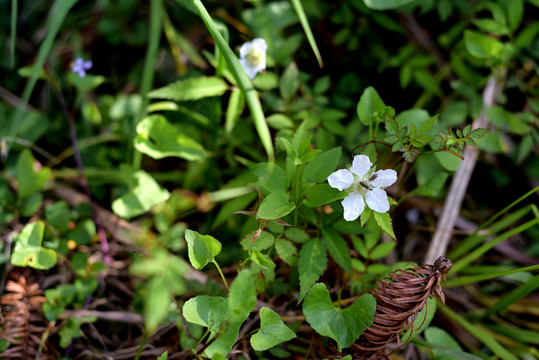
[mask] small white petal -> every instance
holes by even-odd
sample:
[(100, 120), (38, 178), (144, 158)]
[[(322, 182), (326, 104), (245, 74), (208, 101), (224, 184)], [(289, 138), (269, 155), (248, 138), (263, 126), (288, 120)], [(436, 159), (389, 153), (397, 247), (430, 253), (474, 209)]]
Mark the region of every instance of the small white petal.
[(328, 182), (331, 187), (336, 188), (342, 191), (352, 186), (354, 182), (354, 178), (352, 173), (348, 170), (344, 169), (339, 170), (334, 172), (327, 178)]
[(244, 58), (249, 54), (253, 47), (253, 45), (251, 42), (247, 42), (243, 44), (240, 49), (240, 57), (243, 58)]
[(363, 199), (360, 195), (355, 193), (352, 193), (344, 199), (341, 203), (344, 209), (343, 215), (345, 220), (350, 221), (354, 221), (360, 216), (364, 209), (365, 204)]
[(239, 61), (242, 66), (246, 72), (249, 78), (252, 79), (255, 77), (259, 70), (259, 68), (258, 67), (254, 67), (248, 64), (248, 62), (244, 59), (239, 59)]
[(261, 38), (255, 38), (254, 40), (253, 38), (252, 45), (253, 47), (257, 52), (265, 55), (267, 51), (267, 45), (265, 40)]
[(366, 202), (369, 208), (379, 213), (384, 213), (391, 209), (388, 201), (386, 192), (383, 190), (375, 187), (372, 191), (367, 191), (366, 196)]
[(363, 177), (370, 169), (372, 165), (372, 164), (368, 156), (364, 155), (356, 155), (353, 160), (352, 166), (350, 169), (352, 172), (360, 177)]
[(372, 175), (376, 175), (376, 178), (369, 182), (375, 187), (379, 187), (384, 188), (389, 186), (395, 183), (397, 179), (397, 173), (395, 170), (390, 169), (386, 170), (379, 170)]

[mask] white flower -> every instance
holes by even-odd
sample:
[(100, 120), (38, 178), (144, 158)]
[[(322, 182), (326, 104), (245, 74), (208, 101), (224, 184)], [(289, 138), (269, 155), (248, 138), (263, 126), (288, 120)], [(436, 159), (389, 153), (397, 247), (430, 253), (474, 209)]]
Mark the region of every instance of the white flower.
[(347, 191), (348, 195), (342, 202), (344, 210), (344, 218), (348, 221), (354, 221), (360, 216), (364, 209), (366, 203), (368, 207), (374, 211), (381, 213), (387, 212), (390, 208), (386, 192), (382, 189), (395, 183), (397, 179), (397, 174), (395, 170), (379, 170), (375, 172), (375, 168), (371, 168), (372, 164), (367, 155), (356, 155), (350, 169), (343, 169), (333, 172), (328, 178), (328, 182), (331, 187)]
[(242, 45), (240, 49), (240, 64), (242, 65), (250, 79), (253, 79), (259, 71), (266, 68), (266, 57), (267, 45), (264, 39), (259, 38), (255, 38), (252, 42), (247, 42)]

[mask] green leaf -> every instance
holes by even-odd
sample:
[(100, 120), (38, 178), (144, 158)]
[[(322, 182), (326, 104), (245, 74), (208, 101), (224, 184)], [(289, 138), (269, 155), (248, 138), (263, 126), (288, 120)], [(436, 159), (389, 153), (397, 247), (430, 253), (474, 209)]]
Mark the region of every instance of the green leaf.
[(299, 229), (295, 227), (291, 227), (291, 228), (286, 229), (284, 234), (286, 238), (287, 238), (292, 241), (298, 243), (304, 243), (310, 239), (310, 237), (305, 230)]
[(286, 115), (277, 113), (277, 114), (270, 115), (266, 120), (271, 127), (279, 130), (282, 129), (289, 129), (293, 128), (294, 124), (294, 121), (287, 116)]
[(459, 360), (463, 359), (459, 354), (462, 350), (458, 342), (453, 339), (448, 333), (441, 329), (436, 327), (431, 327), (425, 331), (425, 338), (429, 343), (441, 346), (443, 349), (434, 348), (433, 350), (434, 358), (438, 360)]
[(156, 89), (148, 93), (148, 98), (158, 98), (179, 101), (196, 100), (208, 97), (221, 96), (229, 87), (223, 79), (215, 77), (197, 77), (179, 81), (178, 81), (161, 88)]
[(24, 267), (31, 267), (40, 270), (46, 270), (51, 268), (57, 263), (57, 253), (53, 250), (44, 248), (41, 246), (43, 238), (45, 224), (41, 221), (37, 221), (26, 225), (18, 235), (15, 240), (15, 245), (10, 261), (12, 265)]
[(396, 9), (406, 5), (415, 1), (417, 0), (364, 0), (365, 5), (369, 8), (375, 10), (385, 10)]
[[(230, 135), (244, 109), (245, 105), (245, 100), (240, 90), (236, 89), (231, 91), (231, 94), (229, 99), (226, 113), (225, 128), (225, 134)], [(269, 124), (269, 119), (267, 119), (267, 120)]]
[(350, 249), (345, 241), (338, 232), (331, 228), (324, 227), (322, 230), (322, 237), (325, 245), (330, 254), (337, 264), (347, 271), (350, 274), (352, 274), (351, 258), (350, 253)]
[(319, 154), (310, 162), (305, 166), (302, 178), (303, 182), (321, 182), (325, 181), (330, 174), (334, 171), (340, 159), (341, 155), (341, 147), (337, 147)]
[(131, 175), (136, 184), (135, 186), (131, 191), (117, 199), (112, 204), (112, 208), (115, 214), (127, 219), (140, 215), (150, 210), (155, 205), (164, 202), (169, 198), (170, 194), (167, 190), (163, 188), (154, 180), (152, 176), (144, 171), (140, 170)]
[(373, 87), (367, 87), (364, 91), (357, 106), (357, 113), (361, 121), (364, 125), (369, 126), (372, 120), (374, 114), (380, 111), (384, 111), (385, 107), (384, 103), (376, 91)]
[(377, 302), (371, 294), (367, 294), (363, 295), (350, 306), (344, 309), (333, 305), (329, 292), (324, 284), (319, 283), (313, 286), (306, 297), (303, 306), (303, 312), (307, 321), (318, 334), (334, 339), (338, 345), (339, 351), (353, 344), (365, 330), (368, 327), (372, 325)]
[(230, 312), (239, 316), (248, 315), (256, 305), (256, 293), (253, 279), (248, 269), (243, 269), (238, 275), (230, 287), (228, 302)]
[(317, 238), (313, 238), (303, 245), (300, 251), (298, 263), (299, 267), (300, 293), (298, 303), (301, 302), (311, 287), (320, 277), (324, 272), (327, 266), (327, 255), (326, 250), (321, 240)]
[(183, 307), (183, 315), (187, 321), (196, 324), (209, 328), (212, 333), (217, 333), (219, 330), (222, 323), (229, 317), (230, 313), (227, 299), (217, 296), (200, 295), (188, 300)]
[(92, 240), (96, 233), (96, 227), (95, 222), (91, 219), (86, 219), (81, 221), (76, 225), (74, 229), (68, 232), (67, 237), (70, 239), (74, 240), (77, 244), (82, 245), (90, 245)]
[(288, 214), (295, 209), (295, 205), (289, 201), (289, 195), (281, 191), (277, 191), (273, 192), (264, 198), (259, 207), (258, 211), (256, 215), (256, 219), (274, 220), (279, 219), (283, 217)]
[(283, 74), (280, 81), (280, 92), (282, 97), (287, 100), (291, 99), (297, 91), (299, 87), (300, 82), (299, 81), (299, 71), (296, 64), (293, 62), (288, 65)]
[(504, 48), (502, 43), (490, 37), (484, 35), (480, 33), (469, 30), (465, 30), (464, 35), (464, 40), (465, 46), (469, 53), (476, 57), (484, 59), (496, 58), (501, 59), (504, 51)]
[(268, 193), (279, 191), (283, 192), (287, 191), (290, 185), (290, 180), (287, 173), (283, 169), (277, 165), (273, 163), (258, 163), (249, 170), (258, 177), (258, 184), (262, 191), (266, 191)]
[(227, 324), (228, 326), (222, 330), (224, 333), (220, 332), (217, 334), (212, 334), (210, 339), (217, 336), (217, 340), (213, 341), (204, 352), (205, 355), (211, 359), (226, 360), (226, 357), (229, 353), (235, 343), (236, 343), (241, 325), (250, 314), (246, 313), (241, 316), (231, 316)]
[(252, 237), (256, 234), (257, 230), (256, 230), (246, 235), (241, 241), (241, 244), (244, 250), (248, 251), (255, 248), (259, 250), (264, 250), (269, 248), (273, 245), (275, 241), (275, 237), (270, 233), (266, 231), (262, 231), (257, 238), (253, 242)]
[(380, 213), (373, 211), (374, 217), (378, 226), (388, 234), (394, 239), (396, 239), (393, 229), (392, 225), (392, 221), (390, 216), (389, 213)]
[(18, 198), (23, 199), (32, 194), (38, 192), (43, 189), (47, 180), (48, 180), (51, 174), (50, 168), (46, 167), (39, 169), (35, 169), (34, 165), (35, 161), (31, 151), (28, 149), (24, 149), (17, 159), (16, 172), (16, 177), (18, 185)]
[(327, 184), (317, 184), (309, 188), (305, 193), (305, 197), (304, 201), (305, 206), (310, 207), (315, 207), (327, 204), (333, 202), (333, 201), (342, 199), (346, 197), (347, 193), (334, 188)]
[(277, 314), (272, 310), (266, 307), (262, 307), (259, 312), (261, 325), (258, 332), (251, 336), (250, 341), (252, 348), (257, 351), (263, 351), (271, 348), (280, 343), (290, 340), (296, 337), (296, 334), (285, 325), (278, 314)]
[(187, 229), (185, 232), (185, 237), (188, 248), (188, 256), (191, 264), (195, 269), (199, 270), (205, 267), (209, 262), (213, 262), (215, 257), (221, 252), (222, 244), (216, 239), (209, 235), (202, 235), (195, 231)]
[(142, 120), (137, 126), (137, 135), (134, 141), (137, 150), (155, 159), (161, 159), (167, 157), (177, 157), (192, 161), (201, 159), (205, 157), (206, 153), (203, 147), (189, 136), (185, 135), (181, 133), (161, 115), (150, 115)]
[(438, 116), (439, 115), (435, 115), (435, 116), (430, 118), (427, 120), (423, 121), (419, 127), (418, 131), (418, 135), (425, 135), (429, 133), (432, 129)]
[(149, 334), (153, 333), (164, 319), (167, 316), (169, 307), (172, 301), (172, 293), (168, 283), (166, 282), (164, 278), (155, 277), (150, 279), (146, 287), (145, 286), (146, 292), (144, 298), (144, 310), (146, 330)]
[(291, 266), (297, 266), (298, 261), (297, 248), (289, 241), (282, 238), (278, 238), (275, 244), (275, 248), (277, 253), (282, 260), (286, 263)]
[(386, 256), (392, 251), (396, 244), (396, 243), (397, 242), (394, 241), (390, 242), (386, 242), (376, 245), (369, 255), (369, 258), (374, 260), (382, 258)]
[(406, 333), (401, 337), (401, 343), (405, 343), (414, 338), (428, 328), (433, 318), (437, 308), (436, 299), (428, 297), (426, 304), (417, 315), (414, 320), (412, 328), (408, 329)]
[(168, 352), (166, 351), (160, 355), (156, 360), (167, 360), (168, 358)]
[(45, 208), (45, 216), (47, 223), (58, 231), (63, 232), (67, 231), (70, 219), (70, 210), (68, 204), (64, 201), (59, 201), (50, 205)]
[(298, 16), (300, 22), (303, 28), (309, 43), (317, 59), (320, 68), (322, 68), (323, 64), (321, 56), (311, 29), (301, 2), (300, 0), (292, 0), (291, 2)]
[(442, 151), (434, 153), (434, 155), (441, 165), (447, 170), (451, 171), (455, 171), (459, 168), (462, 161), (460, 158), (448, 152), (444, 151)]

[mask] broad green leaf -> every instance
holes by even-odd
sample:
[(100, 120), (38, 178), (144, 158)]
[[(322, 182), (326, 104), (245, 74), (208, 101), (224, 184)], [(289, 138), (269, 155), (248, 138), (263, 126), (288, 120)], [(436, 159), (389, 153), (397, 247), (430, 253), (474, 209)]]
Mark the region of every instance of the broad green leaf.
[(440, 151), (433, 154), (442, 166), (444, 168), (447, 170), (451, 171), (455, 171), (459, 168), (462, 161), (460, 158), (448, 152), (444, 151)]
[(188, 256), (191, 264), (195, 269), (199, 270), (205, 267), (210, 262), (214, 261), (214, 258), (221, 252), (222, 244), (216, 239), (209, 235), (202, 235), (197, 232), (189, 229), (185, 231), (185, 237), (188, 248)]
[(244, 314), (248, 315), (256, 305), (256, 295), (254, 281), (248, 269), (243, 269), (238, 275), (230, 287), (228, 302), (229, 309), (231, 313), (238, 315)]
[(70, 219), (70, 210), (68, 204), (64, 201), (59, 201), (50, 205), (45, 208), (45, 216), (47, 223), (58, 231), (63, 232), (67, 231)]
[(274, 220), (279, 219), (283, 217), (288, 214), (295, 209), (295, 205), (289, 201), (289, 195), (281, 191), (277, 191), (273, 192), (264, 198), (259, 207), (258, 211), (256, 215), (256, 219)]
[(400, 128), (407, 127), (409, 135), (413, 124), (416, 129), (421, 129), (422, 124), (430, 120), (431, 118), (428, 112), (422, 109), (410, 109), (402, 112), (397, 115), (396, 119)]
[(196, 100), (208, 97), (221, 96), (229, 87), (223, 79), (215, 77), (197, 77), (179, 81), (147, 93), (149, 98), (158, 98), (179, 101)]
[(31, 267), (40, 270), (46, 270), (51, 268), (57, 263), (57, 255), (55, 251), (51, 249), (46, 249), (41, 246), (44, 232), (44, 223), (41, 221), (37, 221), (26, 225), (18, 235), (15, 240), (15, 245), (10, 261), (12, 265), (24, 267)]
[(290, 185), (290, 180), (287, 173), (283, 169), (277, 165), (273, 163), (259, 163), (254, 166), (249, 170), (258, 177), (258, 184), (261, 188), (261, 190), (270, 193), (277, 191), (287, 191)]
[(326, 250), (321, 240), (317, 238), (313, 238), (303, 245), (300, 251), (298, 263), (299, 269), (300, 291), (300, 295), (297, 303), (301, 302), (309, 290), (326, 270), (327, 264), (327, 255)]
[(291, 266), (297, 266), (298, 261), (297, 248), (289, 241), (282, 238), (278, 238), (275, 244), (275, 248), (277, 253), (282, 260), (286, 263)]
[(284, 72), (281, 78), (280, 83), (280, 92), (282, 97), (287, 100), (291, 99), (297, 91), (299, 87), (300, 82), (299, 81), (299, 71), (296, 64), (292, 61), (287, 67)]
[(365, 5), (369, 8), (375, 10), (385, 10), (396, 9), (403, 6), (413, 2), (417, 0), (364, 0)]
[(476, 141), (478, 148), (482, 150), (493, 154), (497, 154), (508, 153), (510, 150), (509, 146), (504, 138), (500, 132), (491, 132), (493, 131), (485, 133), (487, 134)]
[(350, 253), (350, 249), (345, 241), (340, 234), (331, 228), (324, 227), (322, 230), (322, 237), (325, 245), (330, 254), (337, 264), (347, 271), (350, 274), (352, 274), (351, 258)]
[(445, 331), (439, 328), (435, 327), (429, 327), (425, 332), (425, 339), (430, 343), (443, 347), (445, 349), (433, 349), (434, 358), (438, 360), (461, 360), (462, 358), (459, 353), (463, 350), (458, 343)]
[(465, 46), (469, 53), (476, 57), (484, 59), (496, 58), (500, 59), (502, 57), (504, 50), (503, 44), (497, 40), (487, 36), (480, 33), (469, 30), (465, 30), (464, 35), (464, 40)]
[(262, 307), (259, 312), (261, 325), (258, 332), (251, 336), (250, 341), (252, 348), (257, 351), (263, 351), (273, 347), (278, 344), (292, 339), (296, 337), (296, 334), (285, 325), (279, 316), (272, 310), (266, 307)]
[(127, 219), (140, 215), (147, 212), (155, 205), (164, 202), (169, 198), (170, 194), (167, 190), (163, 188), (154, 180), (152, 176), (144, 171), (139, 170), (132, 175), (136, 185), (131, 191), (117, 199), (112, 204), (112, 208), (115, 214)]
[(347, 193), (334, 188), (327, 184), (317, 184), (309, 188), (305, 193), (305, 197), (306, 197), (303, 201), (306, 207), (315, 207), (327, 204), (333, 202), (333, 201), (342, 199), (347, 196)]
[(303, 306), (303, 312), (307, 321), (318, 334), (334, 339), (338, 345), (339, 351), (351, 345), (356, 341), (366, 328), (372, 325), (377, 302), (371, 294), (364, 294), (351, 305), (344, 309), (333, 305), (329, 292), (324, 284), (319, 283), (313, 286), (306, 297)]
[(137, 150), (155, 159), (161, 159), (167, 157), (177, 157), (192, 161), (201, 159), (205, 157), (206, 153), (203, 147), (189, 136), (185, 135), (181, 133), (161, 115), (150, 115), (142, 120), (137, 126), (137, 135), (134, 142)]
[(248, 251), (252, 249), (264, 250), (270, 248), (275, 242), (275, 237), (270, 233), (266, 231), (262, 231), (257, 238), (253, 242), (252, 237), (256, 234), (257, 230), (253, 231), (253, 232), (248, 234), (241, 240), (241, 244), (244, 250)]
[(172, 299), (172, 293), (168, 284), (164, 278), (155, 277), (150, 279), (146, 287), (145, 286), (146, 292), (143, 298), (144, 300), (144, 310), (146, 330), (149, 334), (153, 333), (165, 318), (168, 312)]
[(394, 239), (396, 239), (393, 229), (391, 217), (390, 217), (389, 213), (380, 213), (373, 211), (374, 217), (378, 226), (388, 234)]
[(227, 299), (217, 296), (200, 295), (188, 300), (183, 307), (183, 315), (187, 321), (209, 328), (212, 333), (218, 332), (222, 323), (229, 317), (230, 313)]
[(384, 110), (385, 105), (381, 98), (373, 87), (367, 87), (364, 91), (357, 105), (357, 113), (362, 124), (369, 126), (373, 117), (373, 114)]
[(229, 320), (226, 327), (222, 330), (224, 333), (220, 332), (216, 334), (211, 336), (211, 338), (217, 336), (218, 338), (214, 341), (208, 347), (204, 352), (205, 355), (211, 359), (221, 360), (219, 359), (225, 360), (230, 351), (237, 340), (240, 328), (243, 323), (246, 319), (250, 313), (245, 313), (241, 315), (232, 316)]
[(50, 168), (46, 167), (39, 169), (35, 169), (35, 160), (30, 149), (25, 149), (18, 157), (16, 168), (16, 177), (18, 185), (18, 189), (17, 193), (19, 199), (23, 199), (32, 194), (41, 191), (49, 178), (51, 174)]
[(341, 155), (341, 147), (337, 147), (319, 154), (310, 162), (305, 166), (302, 178), (303, 182), (317, 182), (319, 183), (325, 181), (330, 174), (334, 171), (340, 159)]

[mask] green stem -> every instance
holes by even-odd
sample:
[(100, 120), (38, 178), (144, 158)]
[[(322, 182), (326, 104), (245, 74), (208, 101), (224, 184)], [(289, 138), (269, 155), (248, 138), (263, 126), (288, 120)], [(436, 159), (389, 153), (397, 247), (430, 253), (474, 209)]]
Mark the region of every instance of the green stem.
[(220, 267), (216, 261), (215, 260), (211, 261), (213, 262), (217, 269), (221, 277), (227, 291), (229, 290), (229, 288), (225, 277)]

